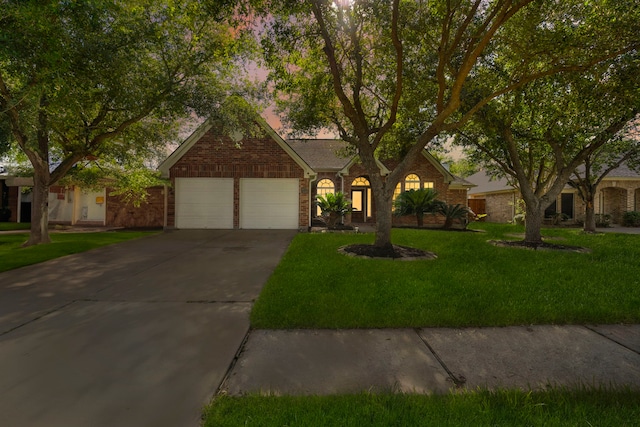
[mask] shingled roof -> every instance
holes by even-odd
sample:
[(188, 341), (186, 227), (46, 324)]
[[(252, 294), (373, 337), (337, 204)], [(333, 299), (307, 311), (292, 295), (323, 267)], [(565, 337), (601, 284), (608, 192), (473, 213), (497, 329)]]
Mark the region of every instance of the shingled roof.
[(289, 145), (310, 167), (316, 171), (338, 171), (344, 168), (353, 156), (342, 157), (339, 153), (347, 147), (347, 143), (341, 140), (333, 139), (293, 139), (286, 141)]
[[(308, 165), (317, 172), (334, 172), (342, 171), (350, 162), (353, 158), (353, 155), (345, 157), (343, 153), (348, 144), (342, 140), (332, 139), (292, 139), (287, 141), (288, 144)], [(460, 177), (451, 174), (438, 163), (438, 167), (440, 168), (445, 176), (450, 176), (448, 182), (455, 187), (464, 187), (468, 188), (476, 185)], [(433, 157), (425, 151), (424, 154), (430, 161), (437, 163)]]

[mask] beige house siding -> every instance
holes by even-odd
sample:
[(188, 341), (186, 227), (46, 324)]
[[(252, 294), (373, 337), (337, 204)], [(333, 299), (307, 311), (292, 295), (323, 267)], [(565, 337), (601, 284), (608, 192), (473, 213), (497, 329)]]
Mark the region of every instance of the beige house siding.
[(606, 214), (611, 215), (611, 221), (615, 224), (621, 224), (624, 212), (629, 211), (636, 211), (640, 210), (640, 180), (605, 180), (600, 186), (595, 201), (595, 212), (598, 214)]

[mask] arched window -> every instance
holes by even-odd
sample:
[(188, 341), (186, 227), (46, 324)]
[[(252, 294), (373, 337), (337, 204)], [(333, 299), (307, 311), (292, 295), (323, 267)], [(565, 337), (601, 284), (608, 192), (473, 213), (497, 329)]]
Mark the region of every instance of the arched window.
[(412, 189), (416, 189), (416, 190), (421, 188), (420, 182), (420, 178), (415, 174), (410, 174), (406, 176), (405, 181), (405, 186), (404, 191), (408, 191)]
[[(325, 196), (327, 194), (331, 194), (335, 192), (335, 185), (331, 180), (327, 179), (322, 179), (317, 183), (316, 191), (317, 195)], [(317, 216), (321, 216), (322, 210), (317, 206)]]
[(334, 193), (335, 189), (334, 183), (331, 180), (327, 179), (322, 179), (318, 182), (317, 187), (317, 194), (319, 195), (323, 195), (331, 193)]
[(368, 180), (364, 177), (357, 177), (352, 183), (352, 187), (355, 186), (370, 186), (370, 184)]

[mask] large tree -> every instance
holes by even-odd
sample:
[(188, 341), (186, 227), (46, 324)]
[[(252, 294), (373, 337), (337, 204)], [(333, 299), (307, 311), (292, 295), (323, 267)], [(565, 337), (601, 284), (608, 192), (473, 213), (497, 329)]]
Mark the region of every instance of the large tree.
[[(622, 1), (613, 6), (608, 1), (460, 0), (410, 1), (390, 0), (286, 0), (271, 3), (271, 13), (263, 43), (274, 87), (278, 92), (280, 103), (294, 129), (310, 133), (330, 127), (354, 148), (369, 176), (375, 201), (377, 221), (376, 246), (387, 247), (391, 245), (392, 194), (396, 185), (422, 150), (444, 133), (457, 130), (487, 103), (537, 79), (558, 73), (585, 69), (607, 58), (612, 58), (637, 46), (637, 23), (625, 14), (635, 6), (635, 1)], [(387, 177), (382, 174), (376, 161), (377, 152), (393, 145), (400, 161)]]
[[(190, 106), (213, 110), (230, 90), (229, 86), (237, 53), (242, 49), (241, 32), (230, 23), (237, 14), (237, 2), (214, 0), (175, 0), (171, 1), (139, 0), (102, 0), (73, 2), (57, 0), (4, 0), (0, 13), (0, 128), (8, 130), (12, 142), (18, 145), (33, 166), (34, 178), (31, 232), (28, 244), (48, 243), (48, 187), (60, 180), (79, 161), (88, 157), (113, 159), (144, 156), (150, 148), (164, 142), (162, 137), (175, 118), (191, 113)], [(199, 111), (208, 115), (213, 111)]]
[(637, 52), (631, 52), (612, 61), (603, 62), (586, 73), (558, 75), (539, 80), (492, 102), (479, 111), (469, 125), (459, 133), (459, 141), (477, 150), (478, 159), (497, 166), (499, 173), (505, 175), (515, 182), (526, 205), (525, 244), (535, 246), (541, 243), (541, 229), (546, 209), (553, 203), (568, 183), (572, 174), (596, 153), (609, 151), (616, 136), (640, 111), (639, 74)]

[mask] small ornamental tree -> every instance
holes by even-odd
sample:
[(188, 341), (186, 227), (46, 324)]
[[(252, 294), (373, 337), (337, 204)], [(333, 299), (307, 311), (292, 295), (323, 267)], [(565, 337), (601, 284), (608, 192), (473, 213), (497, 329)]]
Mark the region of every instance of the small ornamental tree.
[(329, 193), (325, 195), (317, 195), (317, 204), (322, 212), (322, 216), (326, 218), (328, 228), (334, 228), (340, 219), (340, 222), (345, 215), (351, 212), (351, 201), (341, 192), (337, 192), (335, 193)]
[(444, 229), (449, 229), (452, 227), (455, 220), (458, 220), (465, 229), (468, 222), (468, 217), (470, 214), (469, 208), (463, 205), (459, 204), (446, 204), (442, 203), (444, 204), (439, 205), (437, 212), (445, 217), (445, 222), (443, 226)]

